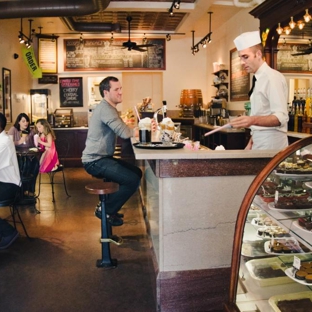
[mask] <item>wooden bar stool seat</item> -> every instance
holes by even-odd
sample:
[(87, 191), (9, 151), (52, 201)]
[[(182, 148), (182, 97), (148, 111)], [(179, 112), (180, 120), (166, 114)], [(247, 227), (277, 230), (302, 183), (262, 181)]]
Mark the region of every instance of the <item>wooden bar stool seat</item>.
[(98, 195), (101, 205), (102, 218), (101, 219), (101, 235), (100, 242), (102, 246), (102, 259), (97, 260), (96, 267), (109, 268), (117, 268), (117, 259), (111, 259), (110, 252), (110, 243), (113, 243), (117, 245), (122, 245), (122, 238), (115, 235), (112, 235), (112, 231), (111, 226), (107, 220), (106, 213), (105, 203), (106, 197), (110, 194), (117, 192), (119, 189), (119, 184), (112, 182), (105, 182), (99, 181), (86, 185), (85, 188), (88, 193)]

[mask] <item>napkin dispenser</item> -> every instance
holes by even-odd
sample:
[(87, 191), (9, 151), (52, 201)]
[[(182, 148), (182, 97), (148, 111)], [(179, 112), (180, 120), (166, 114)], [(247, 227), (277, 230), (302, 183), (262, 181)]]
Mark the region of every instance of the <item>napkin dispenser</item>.
[(59, 128), (67, 128), (72, 127), (74, 126), (74, 122), (73, 109), (56, 109), (54, 113), (54, 127)]

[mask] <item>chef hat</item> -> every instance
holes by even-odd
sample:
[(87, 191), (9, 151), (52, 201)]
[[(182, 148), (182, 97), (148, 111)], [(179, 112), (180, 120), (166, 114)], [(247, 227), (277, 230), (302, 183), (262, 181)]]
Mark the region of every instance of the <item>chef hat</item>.
[(246, 32), (240, 35), (234, 39), (234, 43), (238, 51), (240, 51), (249, 48), (258, 44), (262, 42), (261, 41), (259, 31), (254, 31), (250, 32)]

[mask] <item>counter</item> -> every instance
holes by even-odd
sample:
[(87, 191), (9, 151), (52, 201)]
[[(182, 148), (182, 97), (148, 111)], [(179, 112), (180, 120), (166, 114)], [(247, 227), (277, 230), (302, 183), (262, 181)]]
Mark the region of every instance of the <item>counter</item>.
[(152, 248), (154, 253), (157, 276), (157, 295), (160, 311), (174, 311), (176, 306), (182, 307), (178, 311), (201, 311), (217, 309), (222, 309), (222, 302), (228, 294), (232, 246), (236, 216), (246, 191), (254, 178), (278, 151), (214, 151), (207, 149), (196, 151), (185, 149), (159, 150), (141, 149), (133, 147), (136, 160), (144, 160), (144, 179), (142, 183), (142, 189), (147, 226)]

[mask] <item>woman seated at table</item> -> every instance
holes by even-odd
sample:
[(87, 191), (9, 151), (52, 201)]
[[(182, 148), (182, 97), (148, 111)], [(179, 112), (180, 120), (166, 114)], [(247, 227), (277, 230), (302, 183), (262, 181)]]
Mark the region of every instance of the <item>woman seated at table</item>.
[(15, 146), (28, 147), (34, 147), (34, 139), (33, 139), (35, 132), (34, 130), (30, 130), (30, 120), (27, 114), (23, 113), (20, 113), (17, 117), (17, 118), (13, 126), (9, 129), (8, 134), (13, 136), (13, 139)]
[[(31, 156), (30, 157), (18, 155), (18, 160), (19, 166), (21, 173), (22, 183), (22, 187), (25, 195), (33, 197), (35, 192), (35, 187), (37, 176), (39, 172), (39, 161), (37, 157)], [(13, 140), (16, 148), (23, 147), (29, 148), (34, 146), (34, 139), (35, 129), (30, 130), (30, 120), (27, 114), (21, 112), (17, 117), (15, 122), (13, 126), (9, 129), (8, 134), (13, 136)]]
[(36, 123), (36, 127), (39, 133), (38, 146), (44, 151), (41, 157), (40, 162), (40, 167), (39, 169), (40, 173), (45, 173), (53, 171), (58, 169), (59, 162), (57, 153), (55, 145), (55, 135), (53, 130), (50, 125), (46, 119), (38, 119)]

